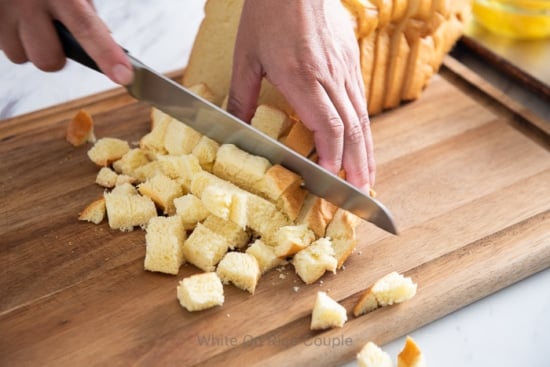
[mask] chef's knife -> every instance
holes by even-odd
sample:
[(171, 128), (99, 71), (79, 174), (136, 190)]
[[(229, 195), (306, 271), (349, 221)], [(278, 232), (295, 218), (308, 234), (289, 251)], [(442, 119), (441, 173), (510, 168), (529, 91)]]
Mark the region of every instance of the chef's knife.
[[(134, 81), (126, 87), (130, 95), (155, 107), (218, 142), (233, 144), (250, 153), (267, 158), (273, 164), (277, 163), (302, 176), (305, 188), (311, 192), (393, 234), (397, 234), (397, 230), (391, 215), (387, 209), (379, 202), (335, 175), (308, 159), (296, 153), (276, 140), (266, 135), (211, 103), (193, 94), (180, 85), (148, 67), (127, 52), (134, 70)], [(82, 48), (73, 36), (60, 22), (56, 21), (55, 26), (58, 32), (66, 56), (96, 71), (100, 71), (97, 65)]]

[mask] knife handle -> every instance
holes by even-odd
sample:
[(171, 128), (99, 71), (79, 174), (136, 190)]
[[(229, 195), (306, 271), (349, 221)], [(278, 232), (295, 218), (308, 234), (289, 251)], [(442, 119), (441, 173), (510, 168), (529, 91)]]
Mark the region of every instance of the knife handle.
[[(99, 72), (102, 72), (96, 63), (88, 54), (68, 29), (59, 20), (54, 20), (54, 26), (56, 30), (66, 56), (67, 57), (89, 68)], [(123, 48), (124, 52), (128, 53), (128, 51)]]

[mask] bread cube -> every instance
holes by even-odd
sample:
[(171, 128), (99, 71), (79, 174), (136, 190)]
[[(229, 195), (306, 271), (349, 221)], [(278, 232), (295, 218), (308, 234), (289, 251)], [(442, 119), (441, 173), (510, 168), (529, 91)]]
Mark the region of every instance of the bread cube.
[[(404, 302), (412, 298), (416, 293), (417, 286), (410, 277), (406, 277), (396, 272), (392, 272), (377, 280), (371, 287), (366, 290), (356, 305), (353, 310), (354, 315), (357, 316), (371, 311), (377, 308)], [(376, 307), (374, 307), (374, 300), (376, 300)]]
[(375, 344), (372, 342), (367, 342), (360, 351), (357, 355), (357, 360), (359, 367), (393, 367), (393, 363), (389, 354), (385, 352)]
[(398, 355), (397, 358), (397, 367), (425, 367), (426, 365), (424, 355), (414, 340), (408, 335), (405, 342), (405, 345)]
[(177, 198), (173, 202), (175, 207), (176, 213), (180, 218), (182, 222), (185, 229), (190, 230), (194, 228), (196, 224), (205, 220), (210, 214), (210, 213), (201, 200), (195, 196), (191, 194), (187, 194)]
[(215, 141), (211, 139), (206, 136), (202, 136), (197, 145), (193, 148), (192, 153), (198, 160), (201, 167), (205, 170), (211, 172), (213, 168), (217, 153), (220, 145)]
[(139, 145), (147, 154), (150, 159), (154, 159), (159, 155), (167, 154), (167, 151), (164, 146), (164, 140), (168, 126), (173, 118), (166, 114), (154, 108), (153, 107), (151, 116), (152, 118), (152, 130), (141, 138)]
[(223, 219), (217, 216), (213, 215), (208, 215), (206, 219), (204, 220), (203, 225), (222, 236), (227, 240), (230, 249), (239, 249), (243, 248), (247, 245), (250, 238), (250, 233), (239, 225), (231, 221)]
[(238, 252), (228, 252), (219, 263), (216, 272), (224, 284), (232, 283), (239, 288), (247, 291), (252, 294), (254, 294), (261, 272), (256, 258), (250, 254)]
[(284, 144), (291, 149), (295, 151), (302, 156), (307, 157), (312, 153), (315, 147), (314, 136), (312, 132), (300, 121), (296, 121), (290, 129), (288, 134), (284, 140)]
[(91, 223), (97, 224), (101, 223), (105, 217), (106, 212), (105, 201), (104, 197), (102, 197), (96, 200), (95, 200), (88, 205), (80, 214), (78, 219), (84, 221), (93, 222)]
[(142, 166), (136, 167), (132, 175), (140, 182), (144, 182), (147, 180), (152, 178), (158, 174), (164, 174), (160, 162), (156, 160), (154, 160)]
[(342, 267), (344, 263), (354, 250), (357, 244), (356, 231), (357, 226), (361, 223), (361, 218), (343, 209), (339, 208), (328, 225), (326, 231), (326, 237), (331, 238), (333, 247), (335, 252), (335, 256), (338, 262), (338, 270)]
[(257, 195), (249, 194), (247, 201), (247, 222), (249, 227), (263, 238), (270, 246), (274, 241), (273, 237), (280, 227), (286, 226), (291, 224), (291, 221), (277, 208), (275, 204)]
[(176, 275), (184, 262), (183, 249), (183, 245), (186, 238), (186, 233), (180, 218), (175, 216), (169, 217), (160, 216), (151, 218), (147, 226), (145, 239), (146, 243), (146, 252), (144, 262), (144, 268), (150, 271)]
[(201, 134), (185, 124), (173, 118), (168, 125), (164, 137), (164, 147), (169, 155), (179, 155), (190, 154), (201, 138)]
[(150, 197), (159, 207), (166, 214), (173, 215), (175, 212), (175, 207), (173, 202), (175, 198), (182, 196), (183, 192), (180, 184), (166, 176), (161, 174), (157, 174), (152, 178), (139, 185), (138, 190), (142, 195)]
[(255, 257), (258, 263), (261, 273), (263, 274), (272, 269), (284, 263), (284, 260), (278, 257), (275, 253), (274, 247), (267, 245), (260, 239), (256, 239), (252, 245), (247, 248), (245, 252)]
[(251, 125), (276, 140), (287, 133), (292, 123), (292, 122), (285, 112), (269, 105), (262, 104), (257, 107), (251, 121)]
[(229, 190), (221, 186), (210, 185), (203, 190), (201, 197), (201, 199), (207, 209), (213, 214), (225, 220), (229, 220), (238, 225), (242, 228), (246, 228), (247, 222), (247, 201), (248, 195), (244, 192), (240, 190)]
[(307, 225), (314, 232), (317, 237), (324, 237), (326, 233), (326, 229), (338, 208), (333, 204), (324, 199), (310, 193), (308, 193), (295, 223)]
[(229, 249), (229, 244), (225, 238), (200, 223), (199, 222), (193, 231), (184, 243), (183, 251), (185, 259), (190, 263), (194, 265), (198, 268), (206, 272), (214, 271), (216, 266)]
[(208, 272), (206, 273), (198, 274), (187, 277), (180, 281), (177, 290), (177, 297), (181, 305), (190, 312), (202, 310), (223, 305), (224, 301), (224, 297), (223, 286), (221, 281), (215, 272)]
[(134, 148), (125, 153), (121, 158), (113, 162), (113, 166), (114, 170), (120, 174), (125, 174), (133, 177), (135, 169), (150, 162), (146, 154), (142, 149), (138, 148)]
[(118, 174), (110, 168), (108, 167), (102, 167), (98, 172), (95, 182), (99, 185), (104, 187), (107, 188), (112, 188), (116, 185), (117, 181)]
[(97, 140), (93, 147), (86, 153), (92, 162), (99, 166), (107, 166), (113, 162), (119, 159), (130, 150), (129, 143), (121, 139), (106, 137)]
[(325, 292), (319, 291), (317, 294), (312, 314), (312, 318), (310, 328), (312, 330), (319, 330), (337, 327), (342, 327), (347, 320), (347, 313), (345, 308), (330, 297)]
[(73, 118), (69, 123), (66, 130), (66, 140), (74, 146), (78, 146), (82, 145), (87, 142), (95, 142), (96, 140), (94, 133), (94, 124), (92, 116), (88, 112), (84, 110), (80, 110)]
[(278, 257), (283, 258), (289, 257), (306, 248), (315, 240), (315, 234), (305, 225), (287, 225), (279, 228), (275, 234), (274, 239), (275, 252)]
[(210, 88), (204, 83), (198, 83), (187, 88), (191, 91), (191, 92), (206, 100), (211, 103), (213, 103), (215, 99), (215, 96)]
[(292, 263), (298, 276), (307, 284), (310, 284), (316, 281), (323, 276), (326, 271), (336, 272), (337, 265), (337, 261), (334, 256), (334, 252), (330, 240), (326, 238), (320, 238), (304, 249), (296, 253), (292, 259)]
[(164, 174), (173, 179), (177, 180), (182, 186), (185, 191), (189, 192), (192, 179), (198, 173), (202, 171), (202, 169), (197, 158), (189, 153), (184, 155), (175, 156), (171, 155), (159, 156), (158, 160)]
[(116, 187), (109, 193), (104, 194), (106, 209), (109, 225), (112, 229), (119, 229), (123, 231), (131, 231), (136, 226), (145, 226), (151, 218), (157, 216), (156, 208), (154, 203), (150, 198), (139, 195), (135, 189), (131, 184), (127, 183)]

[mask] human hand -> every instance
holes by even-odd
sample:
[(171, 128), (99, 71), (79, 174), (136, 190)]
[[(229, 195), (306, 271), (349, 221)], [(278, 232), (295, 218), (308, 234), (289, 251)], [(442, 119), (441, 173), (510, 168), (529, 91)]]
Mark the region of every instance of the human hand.
[(359, 51), (350, 17), (338, 0), (245, 0), (236, 42), (232, 77), (227, 110), (244, 121), (250, 121), (256, 107), (262, 78), (266, 77), (284, 96), (306, 126), (313, 132), (320, 165), (335, 174), (343, 168), (350, 183), (366, 191), (375, 184), (375, 164), (372, 138), (360, 66)]
[(41, 70), (48, 71), (55, 71), (61, 69), (64, 65), (66, 59), (52, 20), (58, 20), (65, 25), (99, 67), (103, 73), (116, 83), (124, 85), (129, 84), (133, 77), (133, 71), (129, 59), (119, 45), (113, 40), (107, 27), (97, 15), (92, 0), (0, 0), (0, 47), (11, 61), (18, 64), (30, 61)]

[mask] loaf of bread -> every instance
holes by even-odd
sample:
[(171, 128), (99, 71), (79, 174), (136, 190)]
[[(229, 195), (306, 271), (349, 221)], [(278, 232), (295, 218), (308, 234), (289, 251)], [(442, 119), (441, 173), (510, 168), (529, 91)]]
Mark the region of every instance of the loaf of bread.
[(312, 313), (310, 328), (312, 330), (319, 330), (337, 327), (343, 327), (343, 326), (347, 320), (347, 313), (345, 308), (333, 299), (325, 292), (319, 291), (316, 297)]
[(357, 362), (360, 367), (393, 367), (393, 363), (391, 358), (389, 354), (383, 350), (374, 343), (369, 341), (365, 344), (357, 355)]
[[(384, 110), (398, 106), (401, 102), (418, 98), (430, 80), (432, 75), (438, 71), (444, 57), (461, 35), (470, 11), (470, 0), (445, 1), (433, 0), (342, 0), (343, 5), (350, 13), (351, 26), (355, 27), (355, 33), (360, 49), (360, 60), (369, 114), (374, 115)], [(194, 43), (182, 82), (185, 87), (205, 83), (212, 90), (214, 103), (220, 105), (228, 91), (232, 72), (232, 55), (242, 7), (244, 0), (207, 0), (205, 7), (205, 15)], [(272, 85), (263, 81), (259, 104), (271, 106), (286, 112), (289, 116), (296, 116), (288, 104), (275, 89)], [(303, 139), (292, 139), (294, 125), (289, 132), (290, 144), (307, 157), (310, 153)], [(303, 145), (296, 145), (300, 140)]]

